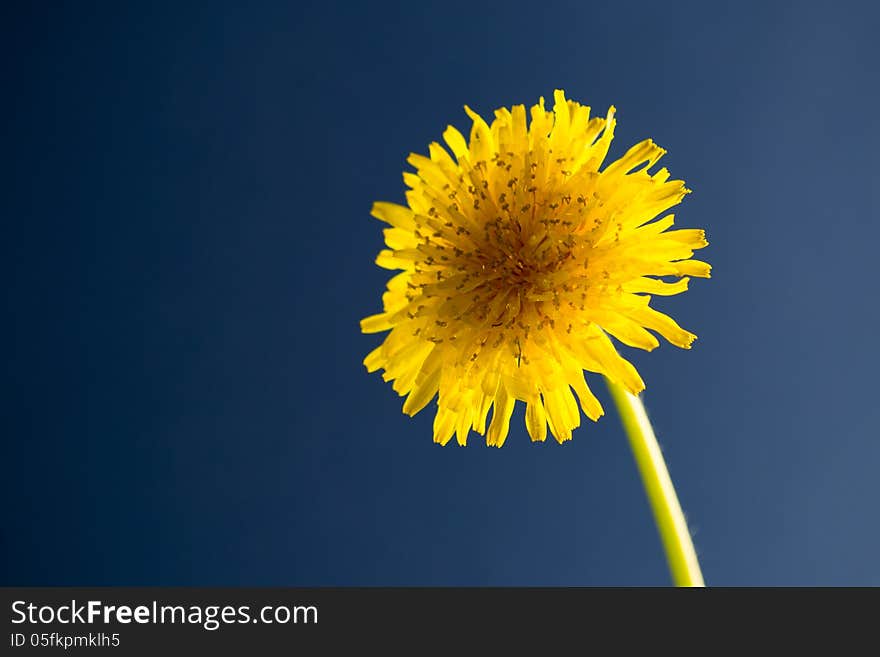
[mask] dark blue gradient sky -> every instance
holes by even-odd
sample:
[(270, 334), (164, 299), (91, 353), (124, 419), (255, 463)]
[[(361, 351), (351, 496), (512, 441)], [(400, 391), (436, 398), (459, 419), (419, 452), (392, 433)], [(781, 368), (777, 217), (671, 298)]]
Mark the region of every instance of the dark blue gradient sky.
[[(707, 228), (715, 277), (657, 305), (700, 336), (693, 350), (631, 354), (648, 384), (647, 403), (693, 530), (707, 581), (719, 585), (879, 584), (880, 406), (876, 401), (877, 343), (878, 153), (880, 149), (878, 5), (870, 2), (366, 3), (324, 3), (24, 3), (3, 5), (3, 265), (6, 299), (2, 458), (4, 584), (503, 585), (665, 585), (669, 577), (640, 483), (613, 408), (597, 425), (586, 421), (567, 445), (529, 443), (519, 408), (505, 448), (433, 446), (430, 410), (410, 420), (390, 387), (360, 365), (379, 338), (359, 334), (358, 319), (378, 310), (386, 273), (373, 265), (383, 226), (367, 214), (373, 199), (400, 201), (405, 156), (438, 138), (448, 122), (466, 130), (465, 102), (486, 115), (498, 106), (532, 102), (558, 87), (601, 112), (615, 103), (619, 120), (612, 156), (648, 136), (670, 150), (664, 163), (695, 191), (675, 213), (681, 226)], [(596, 376), (590, 381), (607, 407), (608, 395)]]

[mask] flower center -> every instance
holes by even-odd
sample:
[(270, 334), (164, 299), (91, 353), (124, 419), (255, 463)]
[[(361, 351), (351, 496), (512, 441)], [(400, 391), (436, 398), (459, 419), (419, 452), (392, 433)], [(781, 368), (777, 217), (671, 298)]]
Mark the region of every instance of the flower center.
[(573, 236), (554, 219), (532, 221), (496, 218), (484, 224), (483, 234), (473, 251), (460, 253), (451, 263), (451, 269), (460, 273), (457, 295), (449, 297), (439, 310), (452, 322), (478, 330), (482, 329), (505, 334), (505, 339), (527, 338), (532, 327), (553, 324), (551, 309), (560, 305), (560, 295), (572, 291), (577, 274), (573, 273), (571, 265), (575, 260)]

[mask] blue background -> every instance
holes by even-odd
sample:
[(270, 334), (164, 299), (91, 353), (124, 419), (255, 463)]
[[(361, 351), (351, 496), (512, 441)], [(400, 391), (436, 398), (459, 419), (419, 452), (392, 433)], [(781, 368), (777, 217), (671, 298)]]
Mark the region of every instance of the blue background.
[(386, 273), (373, 265), (383, 226), (367, 214), (373, 200), (402, 201), (404, 158), (439, 137), (447, 122), (468, 130), (463, 103), (487, 115), (498, 106), (532, 102), (558, 87), (602, 113), (614, 103), (620, 120), (611, 156), (648, 136), (670, 150), (663, 162), (695, 191), (676, 212), (680, 225), (707, 228), (714, 277), (658, 304), (701, 338), (689, 353), (666, 344), (652, 354), (630, 352), (648, 384), (647, 403), (691, 525), (707, 581), (719, 585), (880, 585), (878, 345), (877, 279), (880, 20), (876, 3), (514, 2), (502, 3), (128, 3), (6, 4), (3, 10), (3, 218), (4, 330), (2, 581), (8, 584), (501, 585), (666, 585), (670, 579), (630, 452), (600, 379), (590, 381), (610, 412), (596, 425), (586, 421), (567, 445), (529, 443), (519, 408), (505, 448), (434, 446), (430, 410), (408, 419), (394, 391), (360, 364), (380, 337), (359, 334), (358, 320), (378, 310)]

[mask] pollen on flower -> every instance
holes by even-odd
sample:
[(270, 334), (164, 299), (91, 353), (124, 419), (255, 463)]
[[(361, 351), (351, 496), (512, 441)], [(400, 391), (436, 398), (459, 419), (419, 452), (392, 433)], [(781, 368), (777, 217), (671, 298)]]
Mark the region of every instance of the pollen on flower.
[(651, 295), (672, 295), (686, 291), (690, 277), (710, 277), (710, 265), (692, 258), (694, 251), (707, 245), (705, 232), (697, 229), (671, 230), (674, 215), (660, 216), (690, 192), (664, 168), (649, 172), (665, 151), (648, 139), (634, 146), (619, 159), (602, 168), (616, 124), (613, 106), (604, 118), (590, 117), (590, 108), (566, 99), (562, 91), (555, 91), (553, 112), (545, 110), (543, 98), (527, 112), (522, 105), (497, 110), (491, 125), (466, 106), (472, 125), (469, 141), (451, 125), (442, 133), (449, 151), (436, 142), (429, 145), (428, 156), (412, 153), (407, 161), (417, 172), (404, 174), (407, 206), (376, 202), (371, 214), (391, 226), (384, 231), (386, 247), (375, 260), (383, 268), (400, 271), (387, 282), (382, 313), (361, 320), (365, 333), (391, 331), (364, 362), (369, 371), (384, 370), (383, 376), (405, 400), (403, 411), (413, 416), (438, 396), (433, 440), (445, 445), (454, 433), (463, 446), (471, 429), (486, 435), (487, 445), (503, 445), (516, 400), (526, 402), (526, 426), (532, 440), (544, 441), (548, 429), (559, 442), (569, 440), (582, 412), (595, 421), (604, 412), (584, 379), (584, 370), (602, 374), (636, 394), (645, 386), (634, 366), (618, 354), (609, 336), (624, 344), (650, 351), (659, 345), (655, 332), (678, 347), (689, 348), (696, 337), (650, 306)]

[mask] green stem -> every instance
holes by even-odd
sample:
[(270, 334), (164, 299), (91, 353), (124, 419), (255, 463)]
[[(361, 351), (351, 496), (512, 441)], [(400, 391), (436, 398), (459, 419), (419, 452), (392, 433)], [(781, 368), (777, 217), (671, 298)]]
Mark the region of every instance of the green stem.
[(658, 443), (641, 400), (610, 380), (605, 379), (618, 409), (634, 455), (665, 551), (667, 560), (674, 584), (680, 587), (703, 587), (704, 582), (688, 528)]

